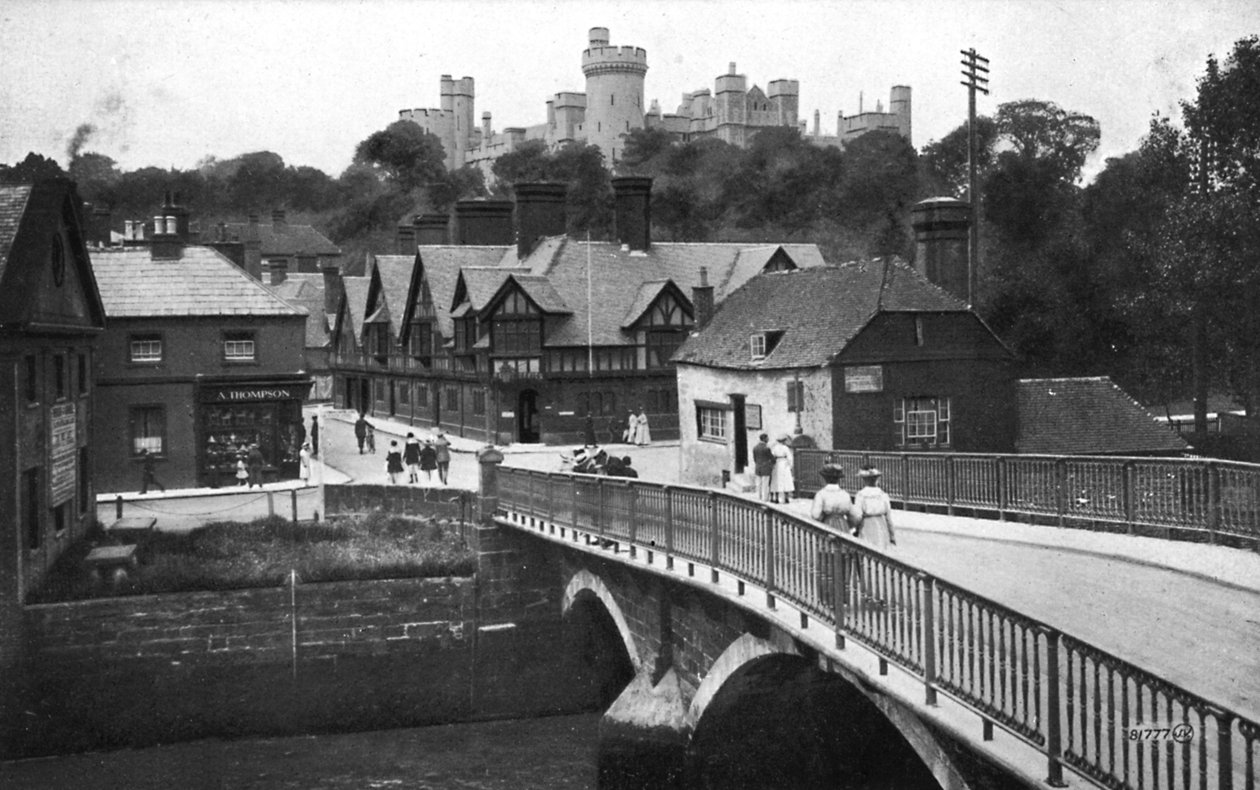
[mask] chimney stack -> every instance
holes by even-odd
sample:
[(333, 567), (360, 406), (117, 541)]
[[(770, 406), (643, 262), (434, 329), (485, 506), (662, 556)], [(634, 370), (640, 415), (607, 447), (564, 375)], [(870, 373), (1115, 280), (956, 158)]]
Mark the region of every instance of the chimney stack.
[(446, 245), (450, 243), (448, 230), (449, 220), (448, 215), (431, 213), (414, 216), (413, 221), (414, 233), (417, 245)]
[(692, 288), (692, 298), (694, 314), (694, 330), (699, 331), (707, 324), (714, 312), (714, 287), (708, 283), (707, 267), (700, 267), (700, 284)]
[(155, 260), (177, 260), (181, 258), (184, 245), (184, 237), (179, 234), (179, 219), (177, 215), (177, 210), (172, 201), (169, 190), (165, 195), (162, 213), (154, 216), (154, 229), (150, 249), (151, 258)]
[(512, 215), (513, 207), (511, 201), (503, 200), (462, 200), (455, 203), (456, 243), (460, 245), (512, 245), (514, 234)]
[(933, 197), (912, 205), (912, 224), (915, 235), (915, 269), (932, 283), (970, 304), (969, 287), (969, 263), (968, 248), (971, 207), (969, 203), (949, 197)]
[(564, 235), (566, 228), (566, 214), (565, 209), (567, 185), (563, 183), (547, 182), (520, 183), (514, 186), (516, 214), (516, 236), (518, 257), (523, 259), (531, 252), (539, 239), (546, 237)]
[(632, 252), (646, 252), (650, 246), (650, 236), (651, 214), (650, 208), (652, 179), (647, 177), (625, 176), (611, 179), (612, 185), (615, 195), (615, 227), (618, 240)]
[(262, 278), (261, 245), (259, 230), (259, 216), (255, 211), (248, 214), (248, 222), (243, 230), (241, 240), (244, 252), (244, 270), (253, 278), (261, 282)]
[(335, 265), (326, 265), (320, 268), (324, 284), (324, 310), (326, 314), (331, 315), (335, 314), (339, 307), (344, 291), (344, 283), (339, 268)]
[(405, 221), (399, 223), (396, 228), (396, 237), (397, 253), (400, 255), (410, 255), (414, 256), (416, 253), (416, 228), (410, 223)]

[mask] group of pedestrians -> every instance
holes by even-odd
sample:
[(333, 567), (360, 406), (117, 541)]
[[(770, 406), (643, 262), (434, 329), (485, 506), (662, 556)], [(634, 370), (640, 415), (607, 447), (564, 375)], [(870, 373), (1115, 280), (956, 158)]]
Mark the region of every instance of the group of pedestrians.
[(878, 484), (882, 473), (877, 468), (865, 467), (858, 472), (863, 486), (852, 496), (839, 485), (845, 473), (839, 464), (827, 463), (819, 470), (825, 484), (814, 497), (811, 508), (811, 517), (838, 530), (850, 533), (884, 551), (896, 543), (891, 513), (891, 500)]
[(433, 482), (433, 472), (437, 471), (440, 484), (447, 485), (451, 458), (450, 451), (450, 442), (443, 432), (439, 431), (435, 438), (426, 438), (422, 443), (412, 431), (408, 433), (401, 451), (397, 440), (391, 440), (389, 450), (386, 455), (386, 470), (390, 484), (398, 484), (400, 475), (406, 470), (408, 475), (408, 484), (419, 484), (421, 471), (425, 474), (427, 483)]
[(641, 446), (648, 446), (651, 442), (651, 435), (649, 419), (644, 409), (641, 405), (637, 413), (630, 409), (627, 421), (627, 427), (623, 434), (622, 438), (625, 443)]
[(790, 445), (791, 437), (786, 434), (780, 435), (773, 444), (769, 444), (769, 435), (763, 432), (759, 437), (759, 441), (752, 449), (752, 453), (758, 498), (763, 501), (786, 504), (790, 502), (795, 490), (795, 481), (793, 472), (794, 458)]

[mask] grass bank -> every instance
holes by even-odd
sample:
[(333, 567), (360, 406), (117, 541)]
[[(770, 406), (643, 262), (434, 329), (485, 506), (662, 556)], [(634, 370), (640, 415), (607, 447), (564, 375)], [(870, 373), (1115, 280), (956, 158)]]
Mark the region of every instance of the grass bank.
[(185, 533), (156, 533), (140, 547), (141, 562), (118, 587), (92, 580), (84, 561), (91, 549), (108, 541), (102, 531), (95, 531), (63, 554), (40, 589), (31, 596), (30, 603), (44, 603), (116, 595), (225, 590), (282, 585), (293, 569), (304, 582), (456, 576), (471, 575), (475, 569), (475, 557), (462, 542), (457, 524), (444, 520), (398, 516), (378, 511), (363, 517), (345, 517), (325, 522), (293, 523), (275, 515), (250, 522), (216, 522)]

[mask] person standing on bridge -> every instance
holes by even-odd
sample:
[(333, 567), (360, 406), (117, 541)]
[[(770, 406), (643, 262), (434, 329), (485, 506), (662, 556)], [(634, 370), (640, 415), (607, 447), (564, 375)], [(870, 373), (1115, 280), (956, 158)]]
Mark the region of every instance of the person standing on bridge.
[(774, 445), (770, 449), (775, 461), (771, 482), (771, 500), (775, 503), (788, 504), (795, 489), (792, 452), (788, 444), (791, 438), (785, 434), (780, 436)]
[(436, 463), (440, 481), (442, 485), (447, 485), (451, 458), (450, 453), (450, 448), (451, 444), (449, 440), (443, 432), (439, 430), (434, 443), (436, 454)]
[(863, 486), (856, 494), (850, 518), (855, 528), (855, 535), (883, 551), (887, 551), (889, 546), (896, 544), (894, 528), (891, 517), (891, 502), (888, 496), (879, 486), (881, 471), (872, 467), (866, 467), (859, 471), (859, 476), (863, 482)]
[(824, 485), (814, 496), (811, 507), (811, 515), (815, 520), (823, 522), (837, 531), (849, 532), (849, 520), (854, 504), (851, 495), (838, 484), (844, 476), (843, 468), (839, 464), (827, 463), (820, 470), (820, 475), (824, 481)]
[(752, 455), (758, 500), (765, 502), (770, 501), (770, 489), (771, 477), (774, 469), (775, 459), (768, 444), (768, 434), (762, 433), (759, 437), (759, 441), (752, 449)]

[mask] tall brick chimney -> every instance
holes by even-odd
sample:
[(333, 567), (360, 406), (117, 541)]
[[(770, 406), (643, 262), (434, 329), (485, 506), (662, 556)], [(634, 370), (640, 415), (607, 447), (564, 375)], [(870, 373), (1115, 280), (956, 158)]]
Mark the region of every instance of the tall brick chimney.
[[(171, 197), (171, 193), (167, 191), (161, 212), (153, 217), (154, 231), (152, 236), (150, 250), (151, 258), (155, 260), (176, 260), (181, 259), (187, 233), (187, 216), (186, 211), (181, 218)], [(180, 234), (180, 222), (182, 218), (184, 226), (184, 235)]]
[(915, 235), (915, 269), (933, 283), (970, 304), (968, 247), (971, 210), (969, 203), (949, 197), (933, 197), (912, 206), (912, 224)]
[(567, 184), (551, 182), (519, 183), (514, 188), (516, 200), (516, 239), (519, 258), (526, 258), (541, 238), (564, 235), (566, 228), (565, 204), (567, 191)]
[(405, 221), (399, 223), (396, 228), (396, 237), (397, 253), (400, 255), (410, 255), (414, 256), (416, 252), (416, 228), (410, 223)]
[(705, 326), (712, 316), (714, 311), (714, 287), (708, 283), (708, 272), (706, 267), (700, 267), (700, 283), (692, 288), (692, 299), (694, 314), (694, 330), (699, 331)]
[(262, 278), (261, 243), (259, 231), (259, 215), (255, 212), (251, 212), (248, 216), (248, 220), (241, 234), (241, 240), (244, 250), (244, 270), (255, 279), (261, 282)]
[(321, 268), (324, 286), (324, 307), (325, 313), (330, 315), (335, 314), (339, 307), (344, 291), (344, 284), (340, 270), (336, 265), (326, 265)]
[(506, 200), (460, 200), (455, 205), (456, 240), (458, 245), (511, 245), (514, 239), (513, 216), (513, 204)]
[[(449, 219), (447, 215), (430, 213), (414, 216), (413, 224), (417, 245), (446, 245), (450, 243), (448, 227)], [(512, 243), (510, 235), (508, 243)]]
[(618, 240), (631, 251), (645, 252), (650, 246), (650, 203), (652, 179), (647, 177), (624, 176), (611, 179), (615, 197), (615, 226)]

